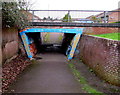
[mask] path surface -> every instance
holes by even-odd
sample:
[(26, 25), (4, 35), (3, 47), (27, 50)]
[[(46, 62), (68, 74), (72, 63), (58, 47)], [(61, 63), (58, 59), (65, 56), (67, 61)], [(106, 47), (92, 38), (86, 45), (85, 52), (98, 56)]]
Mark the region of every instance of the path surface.
[(62, 54), (52, 53), (44, 53), (46, 54), (38, 55), (39, 56), (43, 58), (39, 60), (38, 59), (35, 63), (25, 70), (18, 80), (12, 88), (13, 89), (18, 93), (84, 93), (81, 89), (81, 85), (79, 83), (75, 78), (69, 68), (66, 63), (67, 63), (66, 57)]

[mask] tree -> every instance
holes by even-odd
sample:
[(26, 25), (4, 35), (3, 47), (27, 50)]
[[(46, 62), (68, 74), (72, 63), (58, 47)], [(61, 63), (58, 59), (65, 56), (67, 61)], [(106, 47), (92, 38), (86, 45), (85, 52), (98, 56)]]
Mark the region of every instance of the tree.
[(69, 13), (67, 13), (63, 18), (63, 20), (61, 21), (66, 22), (72, 22), (72, 21), (71, 17)]
[(43, 20), (46, 20), (48, 18), (44, 17)]
[(92, 16), (91, 19), (93, 21), (96, 23), (100, 23), (101, 22), (101, 18), (97, 18), (96, 16)]
[(29, 26), (29, 22), (26, 15), (22, 13), (22, 11), (28, 9), (24, 7), (26, 6), (26, 4), (24, 0), (17, 0), (20, 2), (2, 2), (2, 27), (17, 27), (18, 29), (22, 29), (26, 27), (27, 26)]

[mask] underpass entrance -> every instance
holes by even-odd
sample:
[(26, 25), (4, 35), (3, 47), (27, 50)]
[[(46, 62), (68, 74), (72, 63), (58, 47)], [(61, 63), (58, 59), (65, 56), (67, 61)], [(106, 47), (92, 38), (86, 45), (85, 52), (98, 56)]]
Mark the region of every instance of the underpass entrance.
[[(20, 30), (20, 35), (25, 49), (27, 54), (28, 58), (33, 58), (37, 52), (39, 52), (43, 51), (44, 48), (49, 47), (47, 48), (54, 46), (52, 47), (57, 47), (61, 48), (62, 52), (67, 55), (68, 60), (72, 59), (74, 55), (74, 53), (76, 49), (78, 43), (81, 35), (83, 31), (83, 28), (79, 28), (67, 29), (61, 28), (57, 29), (39, 28), (30, 28), (28, 29), (29, 28), (25, 29), (21, 31)], [(63, 37), (62, 40), (63, 41), (59, 44), (52, 43), (50, 42), (55, 42), (57, 35), (55, 35), (51, 37), (51, 41), (48, 41), (46, 45), (46, 42), (42, 39), (44, 39), (44, 36), (47, 32), (47, 34), (51, 33), (53, 34), (57, 33), (61, 33)], [(49, 36), (48, 34), (47, 36)]]

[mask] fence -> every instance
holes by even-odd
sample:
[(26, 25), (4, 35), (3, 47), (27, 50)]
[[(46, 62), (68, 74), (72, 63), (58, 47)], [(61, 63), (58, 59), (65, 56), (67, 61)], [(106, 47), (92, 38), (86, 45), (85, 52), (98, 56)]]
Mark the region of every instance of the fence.
[[(32, 22), (70, 22), (85, 23), (109, 23), (118, 22), (118, 15), (120, 12), (120, 11), (116, 10), (117, 11), (106, 11), (98, 10), (100, 11), (96, 10), (28, 10), (31, 14), (32, 16), (30, 20)], [(65, 16), (66, 14), (66, 18)]]

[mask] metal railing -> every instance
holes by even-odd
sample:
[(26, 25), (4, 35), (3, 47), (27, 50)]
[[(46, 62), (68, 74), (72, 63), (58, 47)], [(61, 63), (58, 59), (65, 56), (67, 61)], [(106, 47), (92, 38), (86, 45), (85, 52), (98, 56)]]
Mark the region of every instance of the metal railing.
[[(31, 23), (32, 22), (70, 22), (85, 23), (109, 23), (118, 22), (118, 15), (120, 12), (120, 11), (111, 11), (95, 10), (28, 10), (28, 13), (29, 11), (32, 15), (31, 19), (29, 19)], [(111, 15), (115, 13), (117, 15)], [(67, 17), (64, 16), (67, 15)]]

